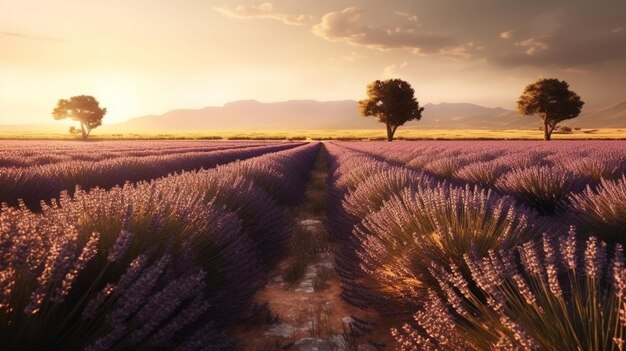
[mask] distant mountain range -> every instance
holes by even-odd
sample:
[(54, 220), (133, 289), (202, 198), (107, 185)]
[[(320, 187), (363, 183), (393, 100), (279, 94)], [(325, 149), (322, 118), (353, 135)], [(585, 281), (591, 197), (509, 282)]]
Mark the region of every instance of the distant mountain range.
[[(245, 100), (225, 104), (221, 107), (207, 107), (199, 109), (174, 110), (161, 115), (153, 115), (135, 118), (109, 127), (140, 131), (145, 130), (243, 130), (266, 129), (276, 130), (297, 129), (365, 129), (380, 128), (380, 124), (373, 118), (365, 118), (360, 115), (356, 101), (352, 100), (335, 101), (295, 100), (283, 102), (263, 103), (252, 100)], [(435, 104), (427, 103), (424, 107), (421, 120), (409, 122), (404, 126), (427, 129), (525, 129), (538, 127), (540, 123), (537, 117), (522, 117), (515, 111), (499, 107), (493, 108), (467, 103), (443, 103)], [(619, 128), (626, 127), (626, 100), (602, 109), (591, 111), (584, 111), (578, 118), (562, 123), (571, 127), (596, 128)]]
[[(296, 100), (281, 102), (264, 103), (252, 100), (243, 100), (225, 104), (224, 106), (173, 110), (160, 115), (152, 115), (134, 118), (122, 123), (105, 125), (97, 129), (102, 132), (113, 132), (122, 130), (139, 132), (152, 131), (229, 130), (240, 130), (347, 129), (373, 129), (382, 127), (374, 118), (365, 118), (360, 115), (356, 101), (352, 100), (332, 101)], [(515, 111), (499, 107), (491, 108), (469, 103), (443, 103), (435, 104), (427, 103), (421, 120), (409, 122), (404, 127), (426, 129), (526, 129), (539, 127), (540, 122), (538, 117), (522, 117)], [(626, 128), (626, 100), (607, 107), (594, 110), (584, 110), (580, 117), (562, 123), (570, 127), (595, 128)], [(16, 126), (0, 126), (1, 130), (29, 130), (28, 125)], [(47, 124), (38, 127), (48, 126), (53, 130), (61, 129), (66, 130), (68, 126)]]
[[(321, 102), (312, 100), (295, 100), (283, 102), (263, 103), (252, 100), (246, 100), (226, 104), (222, 107), (209, 107), (197, 109), (174, 110), (161, 115), (153, 115), (136, 118), (110, 127), (128, 130), (240, 130), (262, 129), (279, 130), (290, 129), (365, 129), (380, 128), (380, 124), (373, 118), (365, 118), (360, 115), (356, 101), (350, 100)], [(520, 118), (516, 112), (500, 108), (490, 108), (468, 103), (425, 104), (422, 120), (409, 122), (405, 126), (430, 129), (443, 129), (452, 128), (456, 129), (483, 128), (489, 129), (518, 128), (530, 128), (538, 124), (536, 120), (529, 118)]]
[(592, 110), (588, 112), (583, 110), (583, 114), (575, 119), (571, 120), (571, 125), (587, 128), (622, 128), (626, 127), (626, 100), (622, 101), (602, 109)]

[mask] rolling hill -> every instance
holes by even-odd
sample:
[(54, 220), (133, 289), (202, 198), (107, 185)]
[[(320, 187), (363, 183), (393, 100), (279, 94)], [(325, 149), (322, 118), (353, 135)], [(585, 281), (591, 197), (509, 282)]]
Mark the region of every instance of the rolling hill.
[(570, 123), (574, 126), (589, 128), (621, 128), (626, 127), (626, 98), (625, 100), (601, 109), (593, 110), (586, 112), (586, 111)]
[[(245, 100), (226, 104), (221, 107), (207, 107), (199, 109), (174, 110), (161, 115), (153, 115), (135, 118), (111, 127), (135, 130), (228, 130), (242, 129), (246, 130), (263, 129), (279, 130), (294, 129), (363, 129), (380, 128), (380, 124), (374, 119), (360, 116), (356, 101), (350, 100), (321, 102), (312, 100), (295, 100), (283, 102), (263, 103), (252, 100)], [(520, 118), (516, 112), (500, 108), (492, 108), (466, 103), (442, 103), (438, 104), (426, 104), (421, 121), (413, 121), (406, 124), (407, 127), (439, 129), (476, 129), (531, 128), (538, 124), (534, 118)]]

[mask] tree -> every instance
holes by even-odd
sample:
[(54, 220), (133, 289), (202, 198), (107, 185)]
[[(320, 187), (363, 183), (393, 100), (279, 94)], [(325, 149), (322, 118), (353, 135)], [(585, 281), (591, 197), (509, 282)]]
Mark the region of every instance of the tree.
[(367, 99), (359, 101), (359, 105), (361, 114), (366, 117), (374, 116), (380, 123), (385, 123), (387, 131), (387, 140), (392, 141), (397, 128), (408, 121), (421, 119), (421, 113), (424, 109), (415, 98), (413, 89), (409, 83), (400, 79), (392, 79), (388, 80), (377, 80), (371, 83), (367, 87)]
[(74, 127), (70, 127), (70, 133), (74, 134), (81, 133), (83, 140), (87, 138), (93, 129), (101, 125), (103, 118), (107, 111), (106, 108), (100, 108), (98, 101), (93, 96), (81, 95), (79, 96), (74, 96), (69, 99), (60, 99), (53, 111), (53, 117), (57, 120), (69, 118), (80, 122), (80, 130)]
[(517, 108), (519, 113), (525, 116), (539, 114), (543, 120), (544, 140), (550, 140), (552, 133), (560, 122), (577, 117), (580, 113), (584, 103), (576, 93), (570, 90), (567, 82), (556, 79), (541, 79), (527, 86), (517, 102)]

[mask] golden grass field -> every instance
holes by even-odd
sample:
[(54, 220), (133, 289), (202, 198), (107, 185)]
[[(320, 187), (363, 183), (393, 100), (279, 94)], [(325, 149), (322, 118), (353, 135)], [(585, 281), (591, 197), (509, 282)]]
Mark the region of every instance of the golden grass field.
[[(264, 140), (288, 140), (386, 140), (386, 132), (382, 129), (324, 130), (292, 130), (288, 131), (276, 130), (196, 131), (187, 131), (141, 132), (99, 133), (97, 129), (93, 131), (90, 140), (142, 139), (193, 139)], [(399, 128), (394, 139), (421, 140), (543, 140), (543, 131), (526, 129), (497, 130), (481, 129), (439, 129)], [(626, 139), (626, 129), (586, 129), (574, 130), (570, 133), (562, 134), (554, 133), (552, 138), (556, 140), (616, 139)], [(80, 138), (65, 132), (27, 131), (0, 131), (0, 139), (32, 139), (71, 140)]]

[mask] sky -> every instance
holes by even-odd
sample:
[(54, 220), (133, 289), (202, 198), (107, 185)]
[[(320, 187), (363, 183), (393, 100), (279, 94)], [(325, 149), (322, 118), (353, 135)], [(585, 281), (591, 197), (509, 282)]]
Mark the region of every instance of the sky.
[(527, 85), (540, 78), (557, 78), (567, 81), (586, 103), (585, 108), (601, 107), (626, 99), (626, 1), (583, 0), (363, 0), (277, 0), (269, 2), (238, 0), (0, 0), (0, 124), (52, 123), (51, 111), (59, 99), (77, 95), (94, 95), (107, 110), (105, 125), (144, 115), (163, 113), (173, 109), (219, 106), (231, 101), (247, 99), (269, 102), (297, 99), (337, 100), (365, 98), (365, 85), (376, 79), (401, 78), (412, 84), (420, 103), (463, 102), (514, 109), (516, 99)]

